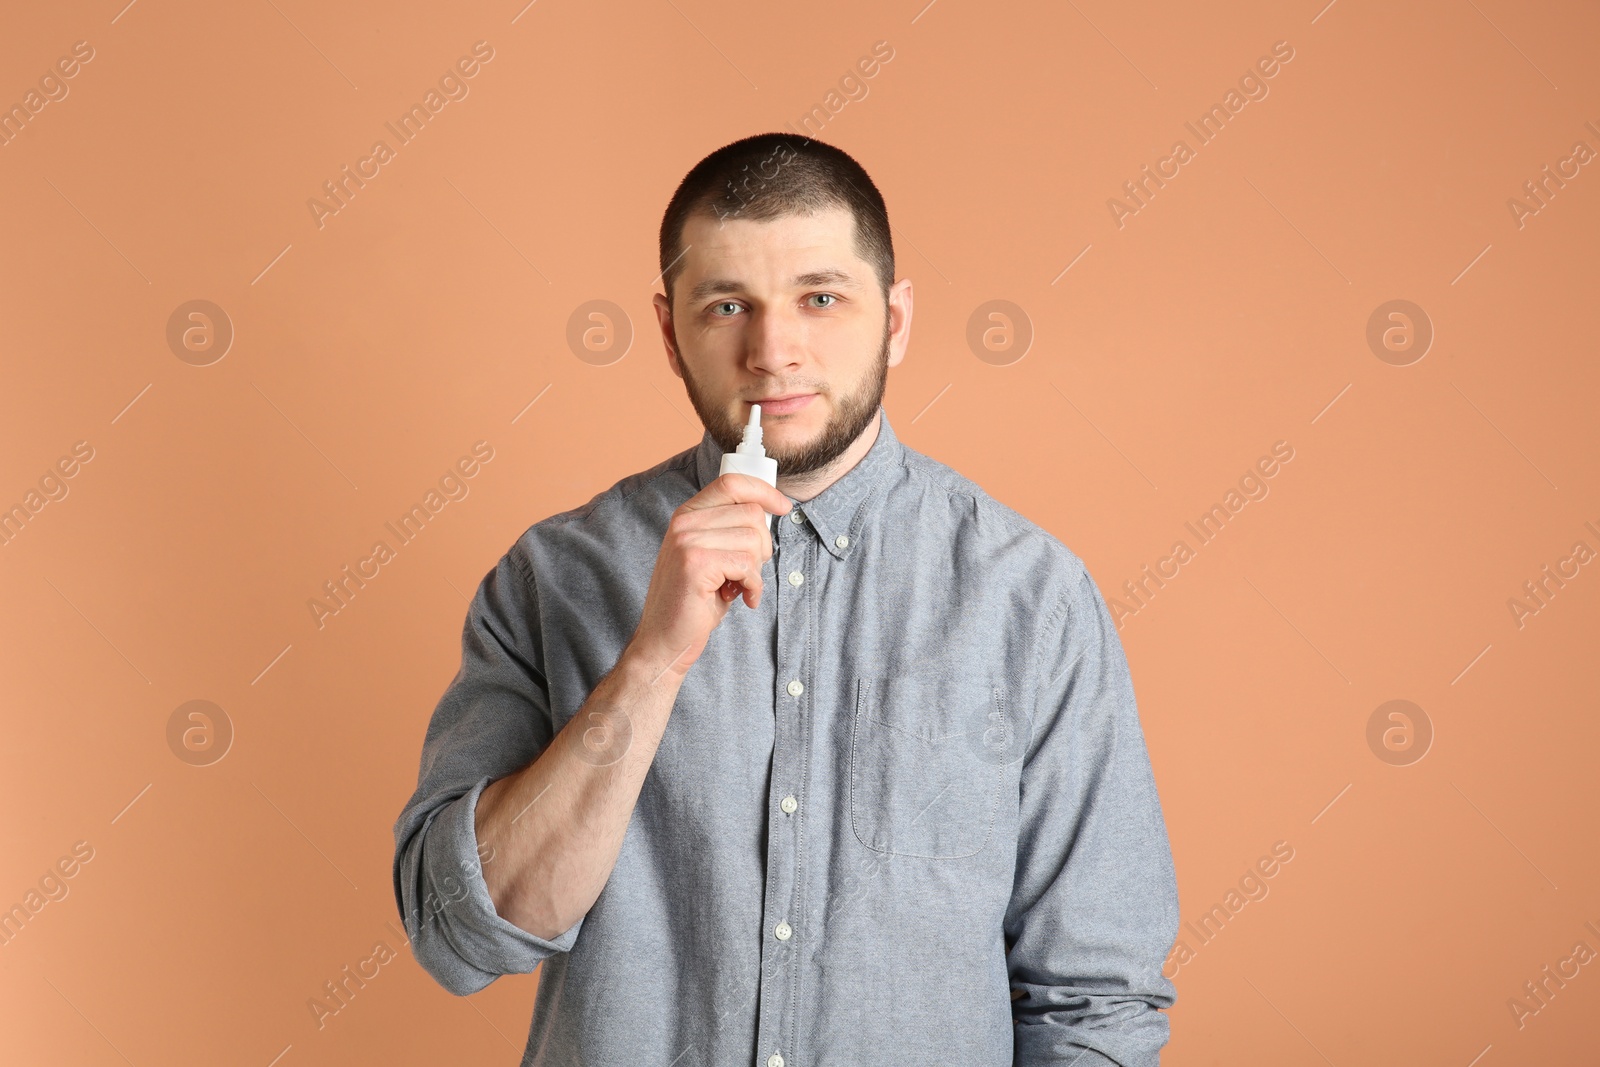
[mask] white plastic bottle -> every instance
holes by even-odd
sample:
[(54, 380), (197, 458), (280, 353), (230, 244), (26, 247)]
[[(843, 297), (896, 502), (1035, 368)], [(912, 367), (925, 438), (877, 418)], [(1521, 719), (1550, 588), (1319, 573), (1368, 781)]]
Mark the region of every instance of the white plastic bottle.
[(762, 443), (762, 429), (760, 423), (760, 406), (752, 405), (749, 420), (744, 430), (743, 440), (737, 447), (737, 452), (723, 453), (719, 475), (731, 472), (745, 474), (761, 479), (776, 489), (777, 467), (776, 460), (767, 456)]

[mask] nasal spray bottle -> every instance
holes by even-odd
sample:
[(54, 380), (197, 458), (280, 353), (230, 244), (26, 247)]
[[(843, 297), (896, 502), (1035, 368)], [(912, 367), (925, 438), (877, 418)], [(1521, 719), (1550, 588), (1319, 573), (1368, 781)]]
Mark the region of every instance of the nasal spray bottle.
[(760, 423), (761, 410), (759, 404), (753, 404), (748, 422), (744, 430), (743, 439), (735, 452), (723, 453), (719, 475), (731, 472), (745, 474), (761, 479), (776, 489), (777, 465), (776, 460), (767, 456), (762, 443), (762, 429)]
[[(759, 404), (753, 404), (748, 422), (744, 430), (743, 439), (735, 452), (723, 453), (719, 474), (738, 473), (756, 477), (776, 488), (777, 468), (776, 460), (766, 455), (762, 442), (761, 413)], [(728, 599), (738, 596), (741, 587), (738, 583), (730, 581), (723, 586), (723, 595)]]

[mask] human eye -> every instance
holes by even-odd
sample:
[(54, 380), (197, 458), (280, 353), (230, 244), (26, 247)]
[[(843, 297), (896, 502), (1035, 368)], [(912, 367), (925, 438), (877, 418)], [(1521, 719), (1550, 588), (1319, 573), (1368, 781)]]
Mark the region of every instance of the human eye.
[(718, 309), (725, 308), (732, 308), (736, 309), (741, 306), (737, 302), (731, 301), (721, 301), (711, 305), (711, 311), (714, 317), (732, 317), (732, 312), (725, 314), (720, 314)]
[(838, 301), (838, 297), (830, 293), (813, 294), (807, 298), (808, 300), (823, 299), (830, 301), (830, 303), (821, 305), (811, 305), (811, 306), (824, 308), (833, 306)]

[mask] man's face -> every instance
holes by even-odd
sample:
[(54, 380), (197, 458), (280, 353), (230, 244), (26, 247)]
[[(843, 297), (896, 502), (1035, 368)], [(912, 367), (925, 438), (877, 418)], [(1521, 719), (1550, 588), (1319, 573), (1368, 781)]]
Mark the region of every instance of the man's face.
[[(855, 253), (853, 216), (842, 207), (808, 215), (788, 215), (768, 222), (695, 216), (684, 226), (682, 272), (675, 283), (673, 305), (658, 293), (655, 303), (671, 368), (683, 379), (691, 402), (712, 438), (728, 452), (738, 447), (753, 403), (762, 403), (763, 446), (785, 477), (823, 469), (858, 439), (875, 417), (885, 389), (887, 369), (901, 361), (909, 335), (911, 304), (909, 279), (893, 285), (887, 307), (872, 267)], [(774, 398), (799, 397), (791, 404)]]

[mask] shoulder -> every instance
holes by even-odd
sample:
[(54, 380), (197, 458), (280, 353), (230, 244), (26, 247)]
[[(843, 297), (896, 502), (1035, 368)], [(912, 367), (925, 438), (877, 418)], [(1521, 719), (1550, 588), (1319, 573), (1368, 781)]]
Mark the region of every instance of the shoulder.
[(932, 507), (949, 516), (953, 522), (952, 537), (958, 542), (974, 543), (985, 553), (1027, 562), (1036, 577), (1049, 577), (1062, 591), (1076, 587), (1087, 574), (1085, 564), (1058, 536), (999, 500), (974, 481), (948, 465), (907, 447), (903, 450), (898, 490), (924, 507)]
[(695, 446), (690, 447), (644, 470), (627, 475), (578, 506), (541, 518), (526, 529), (507, 553), (529, 581), (540, 562), (571, 562), (572, 556), (587, 546), (594, 551), (622, 551), (641, 541), (637, 534), (664, 524), (673, 510), (694, 493)]
[(940, 548), (956, 569), (979, 573), (986, 595), (1014, 599), (1034, 606), (1029, 611), (1036, 654), (1054, 644), (1070, 657), (1088, 643), (1115, 638), (1106, 603), (1084, 561), (1057, 535), (991, 495), (983, 487), (950, 466), (907, 447), (891, 492), (890, 507), (899, 514), (939, 519), (947, 540)]
[(993, 591), (1022, 597), (1037, 605), (1037, 624), (1044, 637), (1087, 626), (1098, 628), (1109, 615), (1104, 597), (1084, 561), (1057, 535), (991, 495), (983, 487), (950, 466), (908, 447), (903, 452), (898, 490), (909, 495), (903, 506), (934, 510), (950, 517), (950, 551), (952, 559), (974, 561), (987, 568), (986, 580)]

